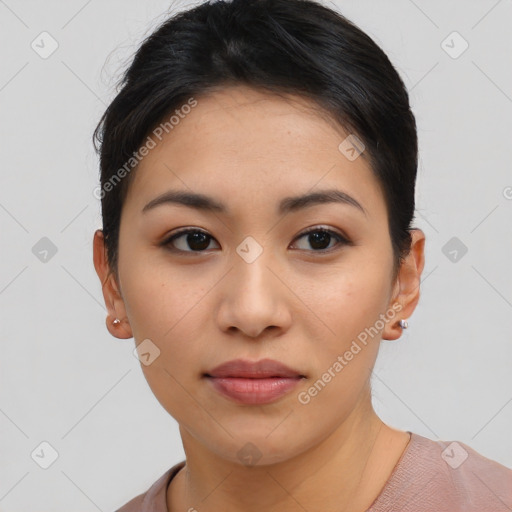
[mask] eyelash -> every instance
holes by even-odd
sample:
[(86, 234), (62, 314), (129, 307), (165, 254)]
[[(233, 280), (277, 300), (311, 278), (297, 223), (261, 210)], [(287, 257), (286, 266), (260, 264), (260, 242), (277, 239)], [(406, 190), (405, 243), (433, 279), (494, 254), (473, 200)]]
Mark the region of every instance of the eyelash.
[[(295, 240), (298, 240), (306, 236), (311, 233), (319, 232), (328, 234), (335, 238), (338, 243), (335, 246), (328, 249), (312, 250), (310, 252), (325, 254), (329, 253), (340, 248), (337, 246), (353, 245), (351, 241), (342, 235), (330, 229), (314, 226), (315, 227), (309, 228), (297, 236)], [(207, 251), (193, 251), (195, 250), (186, 251), (172, 247), (172, 243), (178, 238), (188, 234), (197, 233), (202, 233), (211, 239), (215, 239), (205, 231), (198, 229), (185, 228), (172, 235), (161, 243), (160, 245), (173, 252), (186, 253), (194, 253), (199, 254)]]

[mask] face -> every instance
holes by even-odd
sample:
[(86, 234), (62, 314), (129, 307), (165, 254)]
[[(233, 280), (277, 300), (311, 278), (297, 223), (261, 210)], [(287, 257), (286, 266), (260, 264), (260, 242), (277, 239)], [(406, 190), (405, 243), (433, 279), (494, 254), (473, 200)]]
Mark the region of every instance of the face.
[[(148, 365), (140, 364), (148, 383), (159, 402), (179, 422), (181, 430), (206, 449), (230, 461), (240, 461), (240, 451), (249, 441), (257, 447), (265, 464), (286, 460), (321, 442), (341, 426), (365, 402), (369, 402), (368, 383), (383, 332), (403, 316), (392, 310), (397, 289), (392, 281), (393, 255), (383, 194), (364, 154), (354, 159), (338, 148), (348, 134), (318, 114), (318, 108), (294, 96), (287, 100), (240, 86), (197, 98), (197, 105), (144, 157), (136, 171), (122, 213), (119, 243), (119, 288), (122, 299), (116, 314), (124, 316), (137, 345), (146, 342)], [(218, 365), (234, 359), (275, 359), (302, 375), (289, 391), (265, 403), (244, 403), (220, 393), (206, 375)], [(143, 208), (168, 191), (203, 194), (223, 208), (207, 209), (170, 201)], [(351, 197), (348, 201), (293, 202), (291, 198), (328, 190), (341, 192)]]

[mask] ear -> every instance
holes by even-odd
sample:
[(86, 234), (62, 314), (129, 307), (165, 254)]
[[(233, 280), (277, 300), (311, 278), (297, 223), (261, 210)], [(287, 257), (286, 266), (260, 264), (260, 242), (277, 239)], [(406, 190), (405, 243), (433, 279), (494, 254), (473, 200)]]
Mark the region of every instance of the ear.
[[(124, 302), (119, 290), (119, 286), (116, 281), (114, 273), (111, 270), (108, 263), (107, 254), (102, 230), (95, 230), (93, 242), (93, 259), (96, 272), (101, 281), (104, 300), (107, 307), (108, 313), (106, 320), (106, 325), (109, 332), (115, 337), (121, 339), (127, 339), (133, 337), (132, 331), (127, 318)], [(122, 322), (116, 325), (112, 323), (117, 318)]]
[(394, 287), (392, 298), (388, 307), (391, 308), (393, 304), (400, 304), (401, 309), (393, 320), (385, 326), (382, 335), (382, 339), (389, 340), (394, 340), (399, 338), (402, 333), (402, 329), (399, 325), (400, 319), (408, 319), (413, 313), (419, 301), (421, 276), (424, 267), (425, 259), (424, 255), (425, 235), (423, 231), (419, 229), (413, 229), (411, 232), (412, 239), (410, 252), (405, 259), (400, 267)]

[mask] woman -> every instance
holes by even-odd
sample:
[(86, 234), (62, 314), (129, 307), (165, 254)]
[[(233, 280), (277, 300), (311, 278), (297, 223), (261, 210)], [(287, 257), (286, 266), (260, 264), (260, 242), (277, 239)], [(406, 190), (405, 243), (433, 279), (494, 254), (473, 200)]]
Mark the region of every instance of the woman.
[(142, 44), (124, 78), (121, 89), (94, 132), (100, 151), (103, 228), (94, 235), (94, 262), (109, 313), (106, 328), (117, 338), (135, 338), (144, 376), (159, 402), (178, 423), (187, 459), (169, 469), (147, 492), (130, 500), (119, 511), (372, 511), (492, 511), (512, 508), (512, 471), (461, 443), (436, 441), (386, 425), (372, 409), (370, 379), (381, 341), (399, 338), (418, 302), (420, 280), (424, 265), (424, 232), (412, 226), (417, 164), (417, 130), (404, 84), (385, 54), (368, 36), (341, 15), (310, 0), (237, 0), (205, 3), (168, 19)]

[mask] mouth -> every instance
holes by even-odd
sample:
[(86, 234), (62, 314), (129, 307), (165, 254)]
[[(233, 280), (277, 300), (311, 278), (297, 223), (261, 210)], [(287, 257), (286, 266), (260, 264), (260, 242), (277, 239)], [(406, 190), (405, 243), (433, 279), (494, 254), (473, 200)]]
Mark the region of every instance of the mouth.
[(266, 359), (254, 362), (238, 359), (225, 363), (202, 375), (211, 383), (215, 390), (225, 397), (239, 404), (255, 405), (275, 402), (296, 387), (299, 382), (306, 378), (305, 375), (277, 361)]

